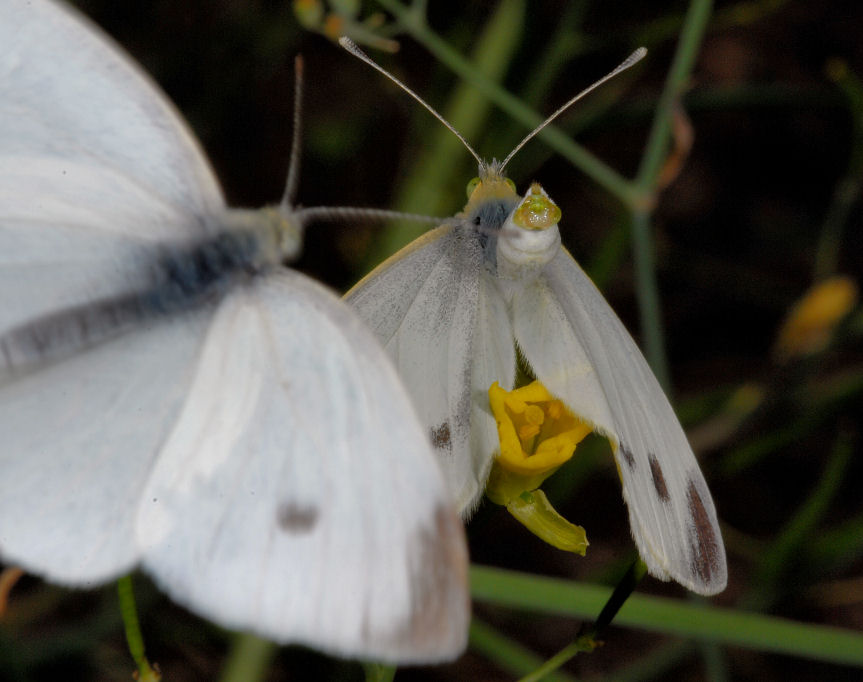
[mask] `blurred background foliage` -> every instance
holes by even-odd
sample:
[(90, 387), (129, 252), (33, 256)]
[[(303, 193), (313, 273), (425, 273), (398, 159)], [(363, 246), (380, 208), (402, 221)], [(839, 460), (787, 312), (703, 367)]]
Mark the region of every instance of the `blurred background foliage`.
[[(860, 436), (863, 395), (863, 317), (855, 298), (863, 267), (863, 230), (858, 199), (863, 178), (863, 4), (842, 1), (748, 0), (711, 4), (509, 0), (429, 3), (426, 25), (415, 14), (397, 19), (399, 3), (299, 3), (300, 15), (320, 32), (303, 29), (289, 0), (79, 0), (78, 5), (131, 53), (168, 93), (201, 139), (233, 204), (255, 206), (281, 198), (291, 134), (294, 54), (306, 59), (305, 127), (299, 197), (301, 204), (375, 206), (448, 216), (461, 209), (476, 164), (454, 139), (403, 93), (322, 36), (345, 30), (397, 53), (365, 46), (372, 56), (446, 115), (484, 157), (502, 157), (527, 133), (530, 109), (545, 115), (643, 44), (651, 51), (645, 61), (575, 107), (558, 122), (565, 137), (587, 148), (599, 165), (538, 139), (528, 145), (508, 168), (519, 189), (538, 179), (561, 207), (563, 241), (594, 279), (637, 339), (656, 334), (647, 351), (656, 363), (667, 361), (671, 392), (715, 496), (729, 556), (729, 587), (710, 604), (731, 609), (729, 621), (710, 620), (728, 612), (651, 610), (655, 602), (632, 600), (601, 648), (570, 661), (559, 679), (859, 679), (863, 644), (845, 635), (863, 630), (863, 466)], [(563, 554), (530, 536), (501, 508), (486, 503), (468, 527), (474, 563), (567, 580), (560, 585), (614, 585), (635, 556), (617, 478), (606, 444), (597, 437), (545, 485), (561, 513), (586, 528), (591, 545), (585, 558)], [(128, 680), (133, 667), (123, 636), (115, 589), (69, 593), (25, 576), (12, 591), (0, 629), (0, 680)], [(398, 671), (397, 680), (513, 680), (573, 641), (581, 624), (561, 588), (540, 608), (542, 580), (502, 587), (525, 602), (517, 608), (492, 595), (495, 573), (474, 572), (476, 622), (470, 651), (451, 666)], [(232, 636), (174, 606), (141, 575), (135, 584), (147, 652), (169, 680), (251, 679), (252, 673), (224, 673)], [(341, 291), (420, 228), (409, 225), (321, 225), (311, 226), (299, 268)], [(660, 145), (656, 173), (640, 186), (627, 180), (645, 172), (645, 147), (688, 12), (697, 5), (707, 23), (688, 48), (693, 64), (669, 106), (673, 145)], [(274, 651), (244, 642), (263, 679), (362, 679), (362, 669), (294, 647)], [(638, 593), (687, 602), (683, 588), (646, 578)], [(790, 634), (773, 620), (746, 620), (748, 613), (777, 616), (815, 627)], [(515, 108), (503, 109), (486, 98), (496, 82), (514, 96)], [(660, 313), (642, 299), (655, 273)], [(640, 218), (648, 240), (631, 242)], [(701, 642), (667, 634), (693, 632)], [(478, 83), (466, 82), (465, 59)], [(785, 654), (766, 641), (785, 641)]]

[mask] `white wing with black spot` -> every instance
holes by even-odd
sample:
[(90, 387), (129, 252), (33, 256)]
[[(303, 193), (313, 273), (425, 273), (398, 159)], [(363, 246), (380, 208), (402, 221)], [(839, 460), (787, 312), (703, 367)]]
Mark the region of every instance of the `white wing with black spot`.
[(383, 351), (355, 315), (331, 294), (302, 276), (285, 270), (232, 293), (220, 307), (208, 335), (183, 410), (165, 443), (142, 500), (137, 529), (145, 567), (175, 600), (228, 627), (253, 631), (280, 642), (300, 642), (348, 655), (387, 661), (438, 661), (455, 657), (465, 647), (469, 608), (465, 590), (467, 557), (463, 533), (439, 469), (409, 401)]
[(385, 354), (348, 308), (302, 276), (273, 268), (228, 281), (234, 288), (168, 311), (153, 284), (185, 285), (206, 274), (208, 257), (227, 255), (222, 251), (199, 252), (198, 259), (170, 261), (179, 271), (159, 280), (168, 266), (159, 258), (225, 229), (230, 217), (212, 173), (196, 142), (166, 99), (108, 38), (69, 8), (46, 0), (0, 0), (0, 433), (0, 557), (56, 582), (81, 586), (98, 584), (142, 564), (176, 600), (228, 627), (249, 629), (281, 642), (300, 641), (336, 654), (404, 663), (452, 659), (464, 648), (469, 617), (464, 534), (427, 439)]
[(380, 265), (346, 294), (345, 300), (354, 307), (390, 354), (440, 457), (449, 486), (459, 508), (469, 515), (482, 493), (497, 439), (488, 427), (495, 428), (492, 418), (480, 405), (487, 405), (487, 391), (491, 381), (511, 382), (515, 364), (510, 331), (500, 295), (481, 278), (482, 252), (480, 244), (462, 227), (442, 226), (428, 233)]
[(635, 541), (652, 575), (662, 579), (672, 578), (696, 592), (709, 595), (725, 588), (727, 576), (725, 552), (712, 499), (685, 435), (665, 395), (635, 343), (609, 305), (567, 251), (561, 249), (536, 281), (526, 286), (513, 302), (514, 335), (538, 379), (581, 417), (593, 425), (612, 442)]

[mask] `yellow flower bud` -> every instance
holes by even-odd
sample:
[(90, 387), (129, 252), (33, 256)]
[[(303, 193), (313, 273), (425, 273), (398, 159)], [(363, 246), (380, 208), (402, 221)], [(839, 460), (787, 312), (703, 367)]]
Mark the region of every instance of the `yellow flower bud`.
[(828, 346), (837, 325), (856, 305), (858, 294), (857, 284), (850, 278), (845, 276), (834, 276), (816, 284), (794, 305), (780, 330), (775, 349), (775, 354), (780, 361), (821, 352)]

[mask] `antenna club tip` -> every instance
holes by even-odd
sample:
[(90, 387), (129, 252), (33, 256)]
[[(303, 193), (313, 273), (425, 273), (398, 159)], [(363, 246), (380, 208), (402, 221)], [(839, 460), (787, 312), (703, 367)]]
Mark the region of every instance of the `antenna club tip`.
[(630, 67), (642, 60), (646, 56), (648, 52), (646, 47), (641, 46), (634, 50), (621, 65), (618, 69), (622, 70)]

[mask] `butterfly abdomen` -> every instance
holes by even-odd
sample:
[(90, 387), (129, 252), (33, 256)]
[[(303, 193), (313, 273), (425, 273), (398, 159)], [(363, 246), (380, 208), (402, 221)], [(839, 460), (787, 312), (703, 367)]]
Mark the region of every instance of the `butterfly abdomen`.
[(167, 250), (160, 259), (156, 267), (157, 282), (153, 288), (142, 294), (142, 307), (145, 311), (149, 309), (156, 313), (168, 313), (193, 307), (199, 303), (224, 290), (237, 276), (254, 275), (262, 269), (264, 264), (260, 256), (259, 240), (254, 233), (245, 231), (221, 233), (189, 249), (174, 251)]
[(163, 249), (149, 259), (131, 264), (129, 281), (140, 281), (134, 273), (149, 273), (144, 279), (150, 285), (116, 295), (61, 309), (27, 321), (5, 332), (0, 338), (0, 379), (34, 370), (47, 363), (59, 361), (146, 324), (217, 302), (234, 281), (254, 275), (263, 269), (267, 262), (260, 237), (247, 229), (221, 233), (191, 246)]

